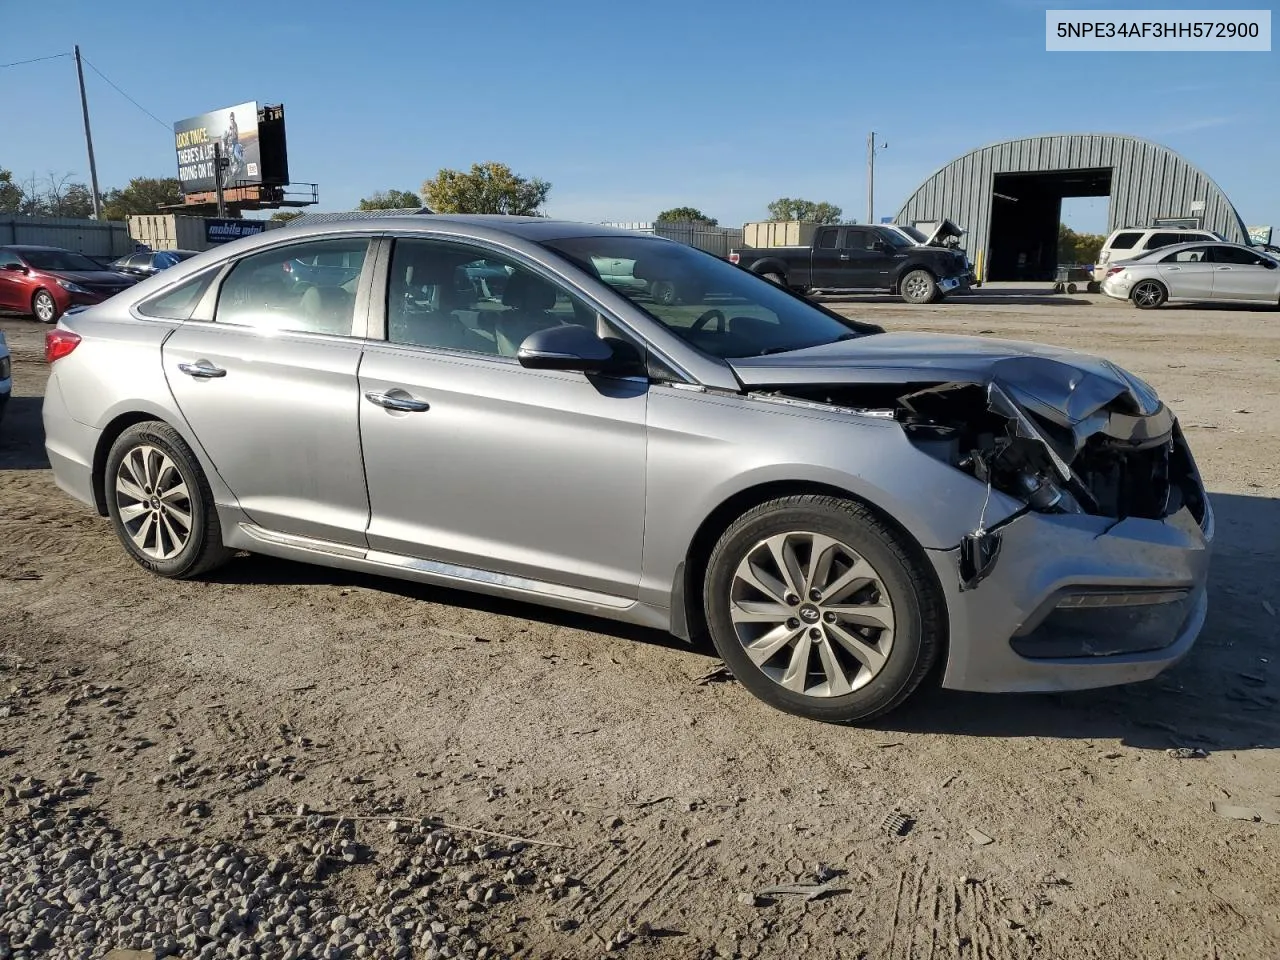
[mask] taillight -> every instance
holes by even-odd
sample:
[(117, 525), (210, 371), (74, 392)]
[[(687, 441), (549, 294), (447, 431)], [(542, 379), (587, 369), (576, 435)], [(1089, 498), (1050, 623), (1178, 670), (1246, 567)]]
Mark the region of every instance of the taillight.
[(740, 255), (735, 252), (729, 254), (729, 262), (733, 264), (738, 264), (740, 259)]
[(1106, 276), (1109, 277), (1122, 272), (1126, 268), (1119, 266), (1114, 266), (1107, 270)]
[(49, 364), (70, 354), (82, 340), (79, 334), (66, 330), (55, 329), (46, 333), (45, 358)]

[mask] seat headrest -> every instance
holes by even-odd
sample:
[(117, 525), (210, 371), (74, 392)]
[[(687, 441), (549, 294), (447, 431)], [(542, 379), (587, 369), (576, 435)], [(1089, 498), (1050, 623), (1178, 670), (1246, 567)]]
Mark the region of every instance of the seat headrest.
[(502, 302), (505, 306), (524, 311), (547, 311), (555, 308), (556, 292), (552, 286), (539, 278), (530, 274), (518, 271), (509, 277), (504, 289)]

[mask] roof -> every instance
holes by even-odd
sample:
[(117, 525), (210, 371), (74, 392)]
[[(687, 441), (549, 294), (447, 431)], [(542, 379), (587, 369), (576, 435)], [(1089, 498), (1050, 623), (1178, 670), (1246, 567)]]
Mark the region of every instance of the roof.
[(310, 225), (351, 220), (364, 220), (408, 215), (429, 214), (433, 212), (425, 206), (418, 208), (400, 208), (305, 214), (288, 221), (289, 225), (309, 226)]
[[(396, 222), (387, 225), (402, 228), (423, 228), (435, 223), (446, 223), (500, 233), (510, 234), (531, 241), (539, 241), (577, 237), (622, 236), (642, 236), (635, 231), (600, 225), (535, 216), (517, 216), (490, 214), (440, 214), (413, 212), (377, 211), (378, 218)], [(315, 215), (326, 219), (312, 219), (310, 215), (296, 218), (286, 226), (310, 228), (326, 225), (358, 231), (369, 217), (337, 215)]]

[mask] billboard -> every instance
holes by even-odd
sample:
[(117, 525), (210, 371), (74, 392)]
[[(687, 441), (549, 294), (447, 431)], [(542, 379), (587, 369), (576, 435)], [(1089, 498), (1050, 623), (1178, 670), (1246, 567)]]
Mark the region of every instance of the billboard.
[(1247, 227), (1247, 231), (1249, 242), (1254, 245), (1267, 245), (1271, 243), (1273, 231), (1272, 226), (1266, 225), (1260, 226), (1251, 226)]
[(232, 241), (242, 237), (255, 235), (264, 232), (267, 227), (266, 221), (261, 220), (205, 218), (204, 222), (205, 228), (205, 239), (208, 244), (218, 244)]
[(211, 192), (216, 190), (215, 145), (220, 143), (222, 156), (228, 161), (222, 172), (222, 186), (227, 188), (263, 182), (258, 131), (258, 107), (256, 102), (248, 102), (183, 120), (174, 124), (175, 145), (178, 167), (178, 177), (184, 194)]

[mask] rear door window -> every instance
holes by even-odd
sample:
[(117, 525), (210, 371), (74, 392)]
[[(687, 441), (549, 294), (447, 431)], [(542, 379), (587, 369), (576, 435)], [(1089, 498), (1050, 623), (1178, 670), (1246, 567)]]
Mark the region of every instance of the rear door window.
[(1143, 234), (1136, 232), (1123, 232), (1116, 235), (1110, 244), (1111, 249), (1123, 250), (1132, 249)]
[(1151, 235), (1144, 247), (1149, 250), (1152, 250), (1180, 243), (1199, 238), (1193, 235), (1189, 235), (1184, 233), (1158, 232)]
[(1161, 257), (1159, 262), (1164, 263), (1187, 263), (1202, 262), (1208, 259), (1206, 255), (1206, 248), (1201, 247), (1182, 250), (1171, 253)]

